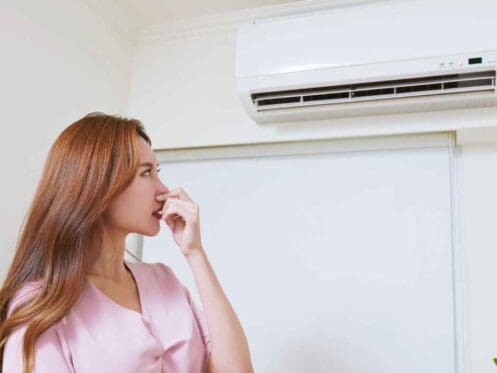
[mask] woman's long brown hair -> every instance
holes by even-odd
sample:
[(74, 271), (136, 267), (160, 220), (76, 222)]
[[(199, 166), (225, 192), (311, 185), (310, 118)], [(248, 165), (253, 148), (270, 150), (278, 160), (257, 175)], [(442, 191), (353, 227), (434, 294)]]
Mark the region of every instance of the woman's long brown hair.
[[(23, 373), (31, 373), (34, 367), (35, 341), (44, 331), (67, 314), (83, 292), (86, 281), (86, 273), (97, 256), (102, 236), (101, 218), (110, 201), (130, 184), (138, 168), (138, 135), (152, 145), (140, 120), (95, 112), (87, 115), (68, 126), (59, 136), (51, 147), (33, 200), (21, 226), (14, 257), (0, 291), (0, 373), (3, 369), (3, 356), (6, 341), (12, 330), (19, 325), (28, 323), (22, 343)], [(42, 285), (36, 295), (13, 309), (7, 319), (9, 302), (15, 293), (25, 285), (38, 279)]]

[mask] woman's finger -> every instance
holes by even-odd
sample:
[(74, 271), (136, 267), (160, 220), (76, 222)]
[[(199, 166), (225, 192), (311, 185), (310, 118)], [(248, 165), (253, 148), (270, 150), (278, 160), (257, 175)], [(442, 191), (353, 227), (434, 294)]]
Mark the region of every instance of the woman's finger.
[(185, 211), (190, 211), (194, 213), (198, 211), (198, 206), (196, 203), (182, 200), (173, 198), (166, 200), (162, 210), (164, 212), (167, 207), (171, 205), (176, 205), (186, 209)]
[(169, 219), (170, 216), (175, 214), (179, 215), (186, 221), (192, 221), (195, 216), (196, 211), (195, 207), (191, 205), (191, 203), (185, 201), (172, 199), (168, 199), (162, 211), (162, 216), (166, 223), (172, 223), (173, 219)]
[(172, 226), (171, 225), (175, 219), (175, 216), (180, 216), (177, 206), (172, 206), (174, 207), (167, 207), (169, 208), (163, 210), (162, 218), (166, 223), (168, 226)]
[(164, 198), (176, 197), (177, 198), (181, 200), (192, 202), (193, 202), (189, 195), (185, 192), (183, 188), (179, 187), (163, 194), (157, 196), (156, 199), (159, 200), (164, 200)]

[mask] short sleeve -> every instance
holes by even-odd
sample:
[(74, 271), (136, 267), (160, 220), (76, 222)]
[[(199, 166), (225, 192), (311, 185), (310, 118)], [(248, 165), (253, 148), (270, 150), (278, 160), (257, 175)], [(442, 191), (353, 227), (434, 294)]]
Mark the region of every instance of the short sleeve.
[[(53, 325), (39, 336), (35, 344), (35, 365), (32, 373), (75, 373), (64, 351), (62, 343), (60, 339), (60, 333), (56, 330), (58, 325)], [(24, 324), (15, 328), (8, 338), (5, 344), (3, 362), (3, 372), (23, 372), (22, 345), (22, 340), (28, 325)]]
[[(70, 356), (69, 349), (60, 325), (56, 323), (39, 335), (35, 343), (35, 365), (32, 373), (74, 373)], [(13, 329), (8, 337), (4, 346), (3, 365), (3, 372), (23, 372), (22, 344), (24, 335), (28, 326), (26, 322)], [(23, 291), (22, 296), (15, 298), (9, 308), (9, 312), (22, 301), (26, 300), (29, 294)]]
[(211, 344), (210, 335), (204, 313), (202, 310), (195, 302), (192, 298), (188, 288), (186, 288), (176, 276), (171, 268), (163, 263), (156, 262), (161, 266), (162, 270), (168, 273), (169, 277), (171, 278), (181, 287), (187, 298), (198, 326), (206, 349), (207, 355), (207, 360), (210, 356), (211, 352)]

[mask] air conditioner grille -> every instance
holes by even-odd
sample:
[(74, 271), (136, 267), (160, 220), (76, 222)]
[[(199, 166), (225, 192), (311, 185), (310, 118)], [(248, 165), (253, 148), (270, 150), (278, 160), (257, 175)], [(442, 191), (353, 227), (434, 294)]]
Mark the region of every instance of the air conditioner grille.
[(409, 79), (368, 82), (346, 85), (317, 87), (294, 90), (283, 90), (250, 94), (257, 112), (287, 108), (296, 108), (305, 106), (338, 104), (372, 100), (380, 100), (398, 98), (466, 92), (495, 91), (496, 70), (484, 71), (411, 78)]

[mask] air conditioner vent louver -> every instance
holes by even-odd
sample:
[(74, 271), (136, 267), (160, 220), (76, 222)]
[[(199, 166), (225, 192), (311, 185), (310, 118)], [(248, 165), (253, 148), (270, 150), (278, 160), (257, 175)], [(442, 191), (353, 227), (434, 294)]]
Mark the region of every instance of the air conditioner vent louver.
[(362, 101), (391, 99), (421, 96), (450, 94), (464, 92), (495, 91), (496, 70), (485, 71), (412, 78), (408, 79), (379, 81), (346, 85), (317, 87), (294, 90), (285, 90), (256, 93), (251, 94), (252, 102), (258, 112), (280, 109), (296, 108), (308, 106), (350, 103)]

